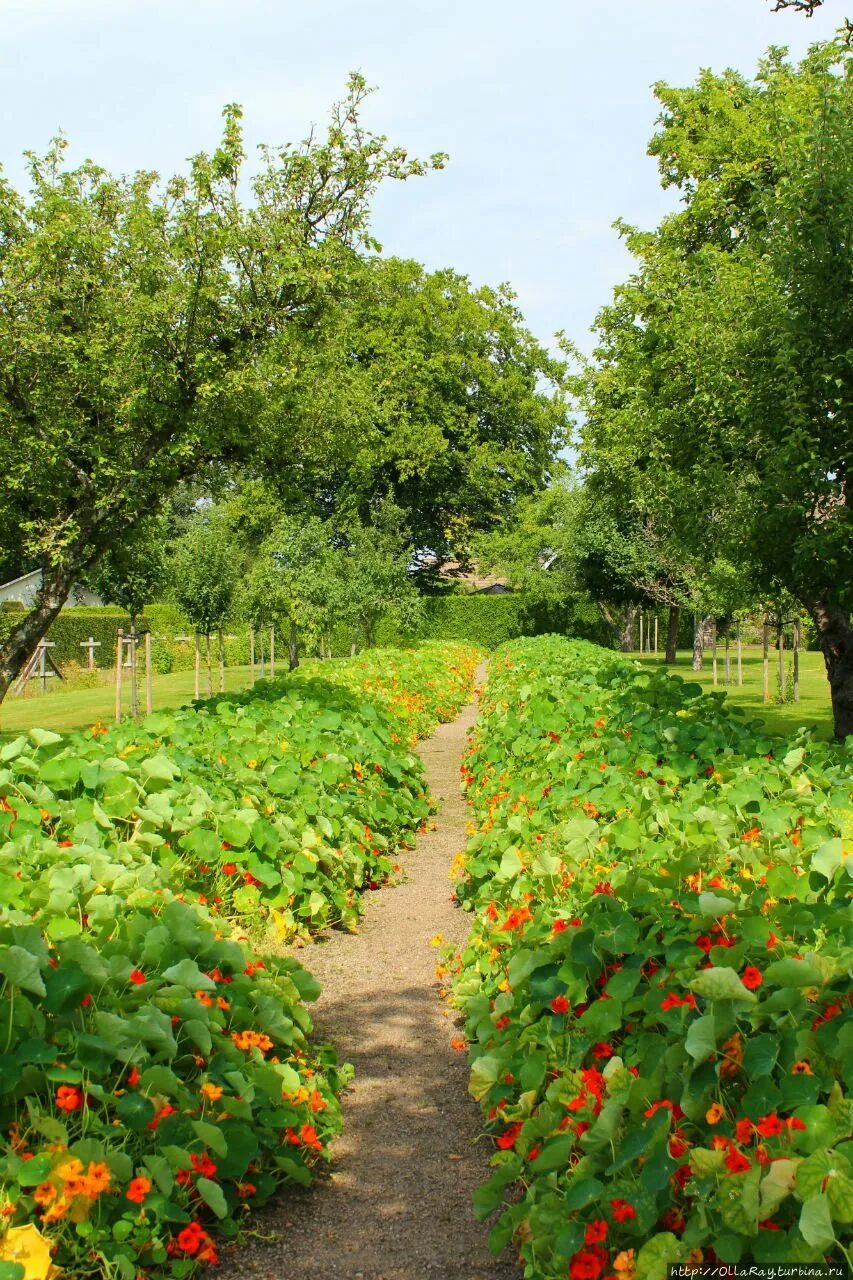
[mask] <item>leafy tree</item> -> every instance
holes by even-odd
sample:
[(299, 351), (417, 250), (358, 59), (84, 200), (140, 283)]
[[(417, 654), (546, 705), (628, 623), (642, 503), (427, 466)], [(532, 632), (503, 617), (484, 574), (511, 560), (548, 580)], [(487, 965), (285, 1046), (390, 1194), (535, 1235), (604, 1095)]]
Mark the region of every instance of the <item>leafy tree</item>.
[(69, 169), (61, 139), (43, 156), (29, 155), (31, 190), (24, 194), (0, 180), (0, 461), (5, 481), (0, 513), (0, 544), (45, 572), (38, 601), (0, 649), (0, 697), (60, 609), (72, 584), (182, 481), (217, 463), (227, 464), (263, 453), (294, 471), (310, 437), (313, 458), (331, 434), (288, 414), (287, 401), (294, 374), (294, 351), (312, 339), (358, 269), (358, 252), (375, 248), (368, 227), (369, 202), (379, 182), (422, 173), (432, 164), (413, 159), (365, 129), (359, 117), (367, 86), (355, 75), (324, 136), (310, 136), (302, 145), (262, 149), (260, 171), (247, 183), (238, 107), (226, 108), (223, 140), (213, 153), (195, 156), (187, 173), (161, 184), (154, 172), (118, 177), (91, 162)]
[(171, 595), (197, 633), (206, 637), (206, 655), (208, 694), (212, 692), (210, 635), (216, 631), (221, 632), (232, 605), (243, 559), (243, 550), (235, 540), (223, 512), (218, 508), (198, 511), (184, 534), (171, 545), (169, 555)]
[(680, 188), (684, 206), (650, 235), (624, 229), (638, 268), (599, 319), (597, 361), (586, 395), (585, 462), (601, 479), (630, 472), (635, 503), (689, 556), (748, 566), (757, 588), (770, 593), (784, 586), (809, 610), (826, 663), (838, 737), (853, 731), (853, 532), (849, 476), (853, 390), (853, 251), (853, 82), (849, 52), (833, 44), (816, 48), (798, 68), (774, 50), (751, 82), (731, 71), (718, 76), (706, 71), (692, 89), (657, 88), (664, 112), (651, 150), (658, 156), (664, 183)]
[(164, 517), (156, 516), (142, 521), (119, 543), (106, 552), (91, 580), (95, 590), (107, 604), (117, 605), (126, 610), (130, 617), (132, 630), (135, 630), (137, 618), (154, 598), (165, 581), (166, 571), (166, 522)]
[(407, 541), (405, 513), (389, 501), (378, 503), (370, 526), (355, 524), (344, 532), (344, 546), (338, 549), (334, 561), (338, 583), (336, 598), (342, 617), (352, 628), (354, 650), (360, 638), (368, 648), (375, 644), (377, 624), (386, 616), (394, 617), (403, 631), (414, 631), (423, 614), (423, 600), (414, 582), (412, 572), (412, 547)]
[(549, 477), (556, 451), (564, 441), (568, 422), (562, 361), (555, 360), (526, 330), (510, 289), (473, 288), (466, 278), (450, 270), (429, 272), (413, 261), (374, 258), (361, 263), (340, 306), (328, 312), (312, 344), (297, 344), (291, 355), (298, 371), (285, 402), (269, 401), (267, 412), (299, 419), (316, 445), (315, 455), (301, 458), (298, 471), (281, 467), (275, 430), (260, 432), (271, 443), (267, 469), (287, 511), (302, 510), (339, 523), (373, 524), (378, 499), (386, 498), (405, 512), (406, 535), (415, 548), (463, 556), (474, 533), (492, 527), (519, 497), (538, 490)]

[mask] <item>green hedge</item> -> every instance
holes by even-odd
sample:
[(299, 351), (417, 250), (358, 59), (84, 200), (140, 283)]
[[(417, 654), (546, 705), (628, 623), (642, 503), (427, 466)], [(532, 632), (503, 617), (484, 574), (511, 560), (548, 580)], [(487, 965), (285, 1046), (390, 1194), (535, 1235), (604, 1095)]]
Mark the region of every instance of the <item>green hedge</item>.
[(425, 621), (414, 635), (405, 636), (388, 618), (377, 627), (377, 644), (387, 646), (426, 639), (467, 641), (489, 650), (509, 640), (525, 635), (561, 633), (609, 644), (610, 636), (597, 610), (571, 605), (546, 607), (531, 605), (522, 593), (501, 595), (449, 595), (426, 598)]

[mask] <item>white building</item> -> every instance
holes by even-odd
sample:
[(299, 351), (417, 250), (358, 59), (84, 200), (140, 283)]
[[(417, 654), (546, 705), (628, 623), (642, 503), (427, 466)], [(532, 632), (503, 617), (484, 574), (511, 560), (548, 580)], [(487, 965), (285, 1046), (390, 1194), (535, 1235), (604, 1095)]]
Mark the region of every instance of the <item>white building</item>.
[[(42, 581), (42, 570), (36, 570), (0, 585), (0, 604), (7, 602), (17, 602), (28, 608), (32, 606)], [(74, 585), (65, 605), (101, 606), (104, 602), (96, 593), (80, 585)]]

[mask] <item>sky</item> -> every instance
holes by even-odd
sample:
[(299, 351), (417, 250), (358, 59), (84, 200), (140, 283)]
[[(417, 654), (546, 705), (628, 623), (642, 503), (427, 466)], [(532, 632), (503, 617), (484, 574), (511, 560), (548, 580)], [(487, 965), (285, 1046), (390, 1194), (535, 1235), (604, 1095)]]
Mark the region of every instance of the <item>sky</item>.
[(660, 190), (655, 162), (645, 154), (655, 121), (654, 81), (691, 84), (701, 67), (734, 67), (750, 75), (769, 44), (786, 45), (799, 57), (814, 41), (831, 36), (847, 11), (845, 0), (828, 0), (811, 20), (790, 12), (772, 14), (772, 0), (432, 0), (127, 0), (0, 0), (0, 68), (4, 90), (0, 112), (1, 159), (8, 179), (24, 182), (23, 150), (41, 150), (60, 129), (70, 140), (74, 160), (90, 157), (112, 170), (181, 171), (189, 154), (215, 146), (224, 103), (242, 103), (248, 146), (300, 140), (312, 123), (322, 124), (352, 70), (360, 70), (377, 90), (365, 112), (367, 125), (417, 154), (450, 153), (446, 170), (383, 190), (376, 198), (373, 228), (386, 253), (415, 258), (431, 268), (450, 266), (478, 284), (511, 283), (530, 329), (549, 346), (557, 329), (588, 351), (594, 316), (630, 268), (630, 259), (612, 226), (616, 217), (649, 228), (674, 204), (673, 194)]

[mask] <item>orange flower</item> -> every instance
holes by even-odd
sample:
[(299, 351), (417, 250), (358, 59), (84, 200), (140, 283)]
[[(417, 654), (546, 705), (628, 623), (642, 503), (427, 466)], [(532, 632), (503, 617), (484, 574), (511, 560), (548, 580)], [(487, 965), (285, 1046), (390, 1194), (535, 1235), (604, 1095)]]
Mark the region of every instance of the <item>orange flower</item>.
[(137, 1177), (132, 1180), (126, 1192), (126, 1198), (133, 1203), (142, 1204), (151, 1189), (152, 1185), (151, 1181), (145, 1177)]
[(56, 1197), (58, 1193), (56, 1188), (51, 1182), (45, 1182), (38, 1185), (33, 1194), (33, 1198), (36, 1204), (43, 1207), (47, 1207)]
[(86, 1194), (94, 1199), (108, 1190), (111, 1182), (111, 1176), (108, 1166), (103, 1162), (96, 1163), (89, 1162), (87, 1173), (83, 1180)]
[(254, 1047), (260, 1048), (261, 1052), (265, 1052), (272, 1048), (273, 1042), (267, 1035), (250, 1030), (245, 1030), (241, 1032), (231, 1032), (231, 1038), (236, 1047), (244, 1051), (249, 1051)]
[(813, 1074), (810, 1064), (807, 1060), (799, 1060), (792, 1065), (791, 1073), (797, 1075), (802, 1074), (809, 1075)]
[(206, 1082), (201, 1086), (200, 1091), (201, 1095), (207, 1100), (211, 1102), (216, 1102), (223, 1096), (223, 1088), (219, 1086)]
[(710, 1125), (716, 1125), (723, 1117), (725, 1113), (724, 1109), (719, 1102), (715, 1102), (708, 1109), (705, 1116), (706, 1122)]
[(70, 1113), (83, 1107), (84, 1099), (83, 1094), (81, 1090), (75, 1086), (71, 1086), (61, 1085), (58, 1089), (55, 1098), (56, 1105), (61, 1109)]
[(737, 1073), (743, 1062), (744, 1052), (743, 1044), (739, 1033), (735, 1032), (722, 1046), (723, 1059), (720, 1066), (720, 1076), (724, 1079), (730, 1078)]
[(213, 1003), (212, 998), (207, 993), (202, 990), (198, 990), (194, 992), (194, 994), (196, 1000), (205, 1007), (211, 1007)]

